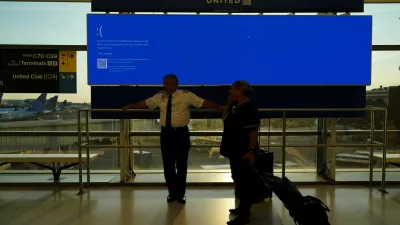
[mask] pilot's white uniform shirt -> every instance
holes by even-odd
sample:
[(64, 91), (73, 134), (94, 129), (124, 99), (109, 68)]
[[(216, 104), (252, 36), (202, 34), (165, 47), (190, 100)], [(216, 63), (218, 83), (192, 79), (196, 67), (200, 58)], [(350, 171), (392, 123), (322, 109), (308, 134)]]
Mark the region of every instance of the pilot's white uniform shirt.
[[(196, 95), (188, 91), (178, 90), (172, 94), (171, 123), (172, 127), (184, 127), (189, 125), (190, 119), (190, 107), (193, 106), (197, 108), (201, 108), (203, 104), (204, 100)], [(152, 97), (145, 100), (148, 107), (151, 110), (158, 108), (160, 109), (160, 122), (162, 126), (166, 126), (166, 122), (167, 106), (169, 97), (166, 93), (162, 92), (157, 94)]]

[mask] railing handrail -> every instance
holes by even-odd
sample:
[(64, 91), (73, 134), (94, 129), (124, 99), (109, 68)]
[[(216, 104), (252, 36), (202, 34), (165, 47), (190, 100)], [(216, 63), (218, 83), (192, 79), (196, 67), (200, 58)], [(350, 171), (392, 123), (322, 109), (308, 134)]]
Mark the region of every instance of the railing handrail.
[[(0, 131), (0, 137), (23, 136), (41, 136), (64, 137), (74, 137), (78, 136), (79, 131)], [(287, 136), (312, 136), (321, 134), (321, 131), (315, 130), (307, 130), (303, 131), (291, 130), (286, 130)], [(221, 136), (223, 131), (221, 130), (211, 130), (209, 131), (190, 131), (191, 136)], [(97, 137), (116, 136), (120, 136), (120, 131), (89, 131), (89, 135)], [(154, 131), (130, 131), (130, 136), (134, 137), (141, 136), (159, 136), (161, 132), (159, 129)], [(368, 134), (372, 131), (368, 130), (360, 130), (336, 130), (336, 133), (342, 135), (361, 135)], [(263, 130), (259, 132), (259, 136), (263, 137), (274, 136), (282, 136), (283, 130), (273, 131)], [(375, 134), (383, 133), (385, 130), (374, 130)], [(386, 130), (390, 133), (395, 132), (400, 132), (400, 130)], [(86, 135), (86, 131), (82, 129), (81, 134), (82, 136)], [(328, 130), (328, 134), (331, 132)]]
[[(293, 147), (291, 148), (316, 147), (382, 147), (384, 146), (383, 142), (382, 144), (321, 144), (299, 145), (279, 145), (275, 144), (269, 145), (262, 145), (259, 147), (278, 147), (282, 148), (283, 147), (288, 148)], [(153, 144), (155, 145), (148, 144), (142, 145), (138, 144), (134, 145), (89, 145), (85, 143), (80, 144), (80, 148), (160, 148), (160, 144)], [(220, 145), (214, 144), (204, 144), (200, 145), (192, 145), (191, 147), (199, 148), (204, 147), (220, 147)]]
[[(302, 112), (329, 111), (381, 111), (386, 111), (387, 109), (388, 108), (380, 107), (373, 107), (369, 108), (269, 108), (271, 109), (264, 108), (260, 108), (259, 111), (262, 112)], [(80, 111), (97, 112), (159, 112), (159, 110), (141, 109), (131, 109), (127, 110), (119, 109), (95, 109), (90, 108), (86, 109), (78, 109), (79, 113)], [(218, 110), (212, 109), (191, 109), (191, 112), (218, 112)]]

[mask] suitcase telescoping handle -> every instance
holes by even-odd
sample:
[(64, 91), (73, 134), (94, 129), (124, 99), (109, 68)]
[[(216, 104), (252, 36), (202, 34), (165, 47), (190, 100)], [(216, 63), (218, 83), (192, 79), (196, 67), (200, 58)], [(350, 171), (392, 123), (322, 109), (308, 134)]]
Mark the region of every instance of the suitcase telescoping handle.
[(266, 178), (270, 179), (274, 178), (273, 174), (266, 173), (262, 174), (259, 172), (255, 166), (246, 160), (245, 160), (247, 164), (254, 173), (254, 174), (262, 179), (264, 183), (268, 185), (269, 186), (270, 184), (264, 179)]
[(268, 150), (262, 149), (260, 148), (259, 150), (255, 152), (257, 155), (262, 155), (272, 153)]
[(258, 171), (254, 165), (255, 164), (250, 163), (247, 159), (244, 159), (244, 160), (246, 163), (250, 168), (252, 170), (258, 175), (260, 175), (259, 171)]

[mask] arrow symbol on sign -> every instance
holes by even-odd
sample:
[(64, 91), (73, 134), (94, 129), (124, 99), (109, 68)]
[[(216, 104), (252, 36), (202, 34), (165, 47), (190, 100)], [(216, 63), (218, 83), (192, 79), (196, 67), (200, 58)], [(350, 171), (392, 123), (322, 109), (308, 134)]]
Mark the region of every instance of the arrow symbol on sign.
[(65, 57), (66, 56), (65, 53), (61, 53), (63, 54), (60, 56)]
[(69, 57), (70, 58), (72, 59), (74, 56), (73, 54), (70, 54)]
[(62, 79), (66, 79), (65, 75), (62, 75)]
[(71, 80), (74, 79), (74, 75), (72, 74), (71, 73), (69, 77)]

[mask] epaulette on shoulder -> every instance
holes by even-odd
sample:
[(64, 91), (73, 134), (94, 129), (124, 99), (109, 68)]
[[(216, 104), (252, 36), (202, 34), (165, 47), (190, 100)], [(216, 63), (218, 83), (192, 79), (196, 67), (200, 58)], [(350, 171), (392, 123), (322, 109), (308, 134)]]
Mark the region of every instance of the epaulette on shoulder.
[(157, 93), (158, 94), (165, 94), (165, 92), (166, 91), (162, 90)]
[(187, 90), (180, 90), (184, 93), (189, 93), (189, 91)]

